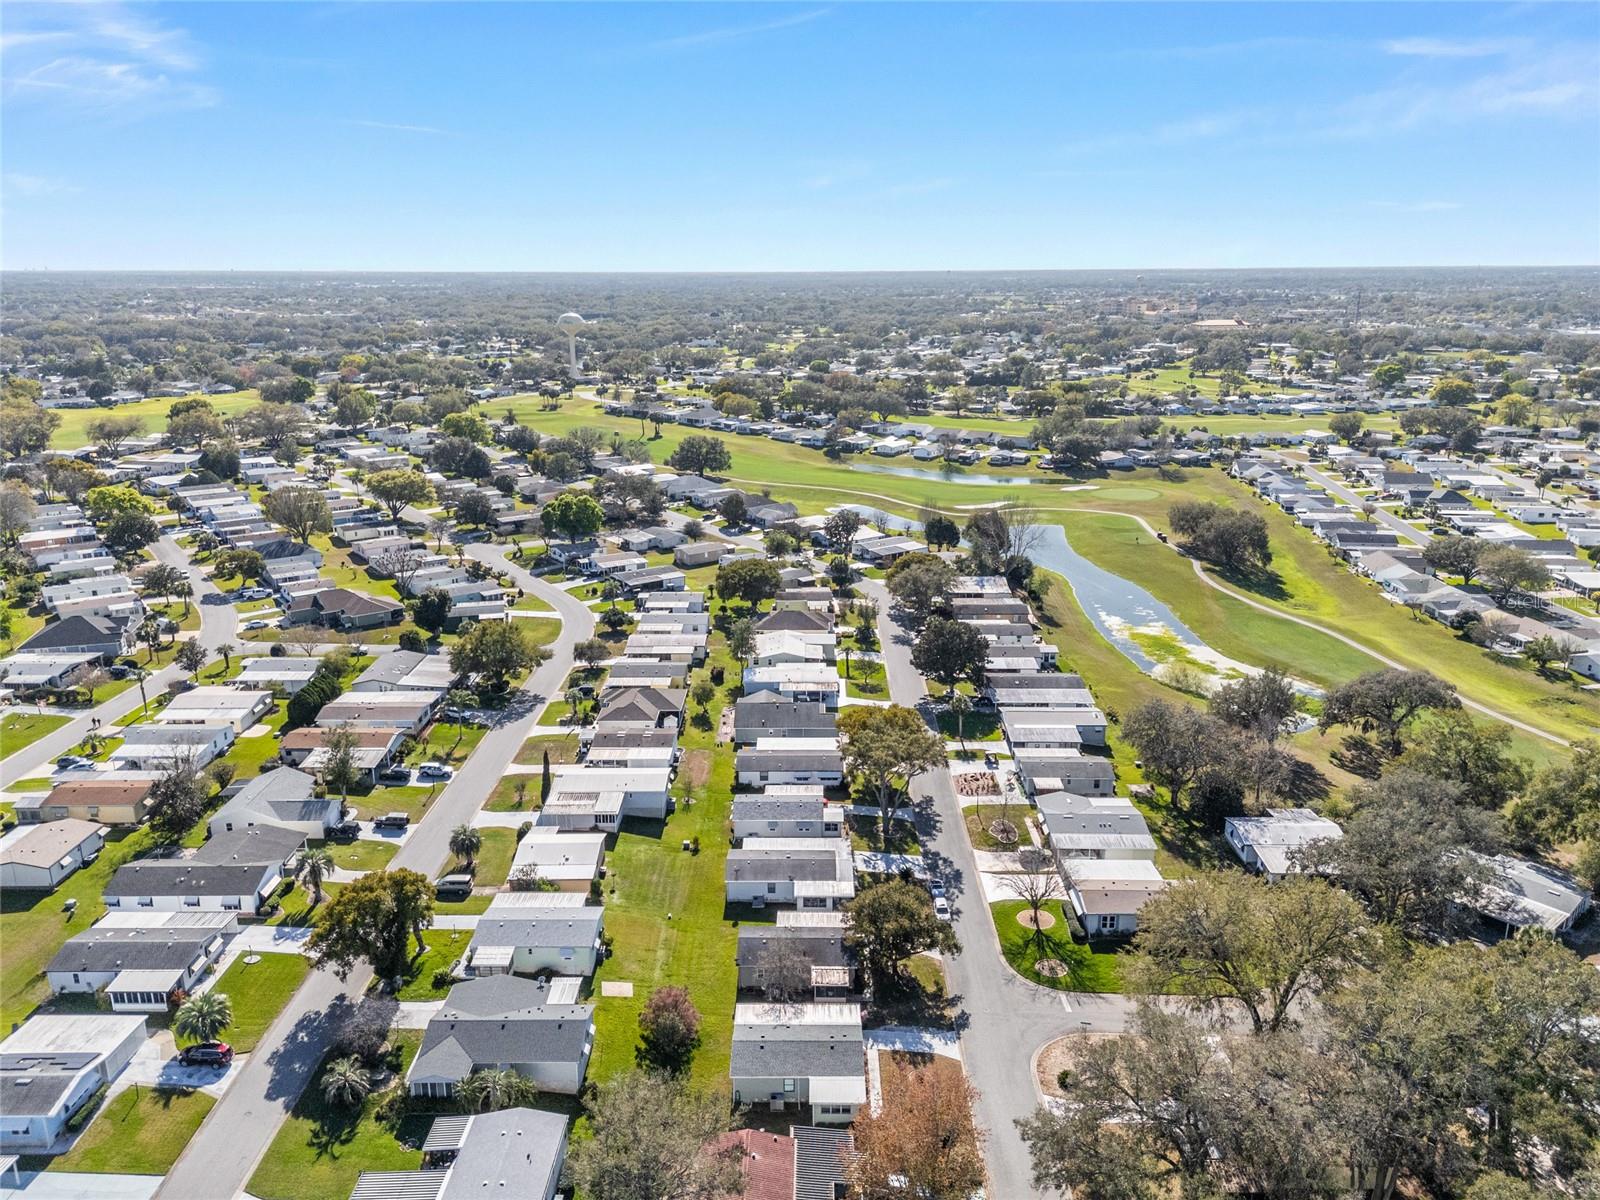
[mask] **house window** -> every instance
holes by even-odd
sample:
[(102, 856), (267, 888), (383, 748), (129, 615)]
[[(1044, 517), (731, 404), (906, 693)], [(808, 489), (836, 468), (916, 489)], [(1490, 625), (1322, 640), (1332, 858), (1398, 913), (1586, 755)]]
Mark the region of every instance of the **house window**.
[(768, 821), (767, 826), (769, 831), (776, 831), (778, 828), (778, 822), (774, 821)]
[(1099, 930), (1102, 932), (1114, 932), (1118, 926), (1118, 917), (1113, 914), (1101, 914), (1098, 919), (1099, 921)]
[(222, 908), (226, 910), (242, 910), (242, 902), (236, 898), (225, 898), (222, 902)]
[(153, 897), (141, 897), (138, 901), (138, 906), (143, 907), (153, 907)]
[(187, 907), (199, 907), (200, 901), (198, 897), (185, 897), (184, 904)]
[(766, 891), (768, 895), (775, 895), (777, 892), (777, 887), (776, 883), (768, 883), (766, 886)]
[(98, 806), (90, 806), (87, 810), (90, 819), (98, 819), (100, 810)]
[(786, 1094), (794, 1093), (796, 1089), (795, 1080), (792, 1078), (786, 1078), (783, 1085), (783, 1089)]

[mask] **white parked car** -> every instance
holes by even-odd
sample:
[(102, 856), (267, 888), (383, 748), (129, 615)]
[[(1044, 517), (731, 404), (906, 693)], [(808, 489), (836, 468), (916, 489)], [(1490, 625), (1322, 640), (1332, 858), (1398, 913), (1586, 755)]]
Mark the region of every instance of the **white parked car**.
[(438, 762), (424, 762), (417, 769), (418, 776), (422, 778), (449, 779), (452, 775), (452, 769)]
[(952, 920), (952, 911), (947, 899), (942, 896), (935, 896), (933, 900), (933, 906), (936, 916), (941, 920), (948, 922)]
[(258, 619), (254, 619), (242, 623), (241, 628), (244, 630), (251, 630), (264, 629), (269, 626), (269, 621)]

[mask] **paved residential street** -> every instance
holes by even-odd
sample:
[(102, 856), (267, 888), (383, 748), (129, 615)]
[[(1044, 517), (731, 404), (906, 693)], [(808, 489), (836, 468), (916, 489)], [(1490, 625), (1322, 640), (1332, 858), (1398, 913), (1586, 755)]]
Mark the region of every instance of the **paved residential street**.
[[(92, 709), (79, 710), (70, 722), (0, 762), (0, 786), (8, 786), (39, 771), (80, 742), (96, 717), (104, 726), (118, 720), (139, 704), (138, 688), (129, 688)], [(238, 620), (236, 609), (223, 599), (201, 569), (194, 565), (169, 534), (151, 545), (158, 562), (183, 568), (195, 590), (191, 602), (199, 608), (202, 626), (198, 634), (178, 634), (180, 638), (194, 637), (209, 650), (236, 639)], [(183, 676), (182, 669), (170, 664), (145, 679), (145, 694), (152, 699), (164, 691), (168, 683)], [(28, 711), (25, 706), (16, 711)]]
[[(962, 1052), (969, 1078), (978, 1092), (977, 1119), (988, 1135), (985, 1151), (989, 1174), (988, 1195), (998, 1200), (1040, 1195), (1031, 1185), (1028, 1155), (1013, 1122), (1032, 1113), (1038, 1100), (1031, 1073), (1033, 1055), (1045, 1043), (1067, 1033), (1082, 1030), (1120, 1032), (1134, 1007), (1126, 996), (1058, 992), (1038, 986), (1017, 975), (1004, 960), (981, 887), (975, 858), (965, 833), (961, 809), (948, 769), (917, 776), (910, 789), (913, 797), (932, 797), (932, 810), (919, 805), (918, 832), (926, 853), (945, 879), (963, 952), (945, 960), (950, 991), (960, 1011)], [(867, 580), (859, 587), (879, 608), (878, 628), (892, 699), (898, 704), (919, 708), (933, 725), (924, 678), (911, 665), (912, 634), (892, 615), (887, 590), (879, 583)]]
[[(1300, 464), (1307, 477), (1321, 485), (1332, 494), (1359, 510), (1362, 505), (1371, 501), (1371, 497), (1360, 496), (1337, 478), (1302, 461)], [(1380, 505), (1373, 513), (1374, 519), (1389, 528), (1403, 539), (1417, 546), (1426, 545), (1430, 537)]]
[[(360, 968), (344, 984), (328, 971), (313, 971), (260, 1042), (226, 1096), (214, 1107), (156, 1194), (166, 1200), (215, 1200), (240, 1195), (292, 1106), (316, 1070), (340, 1017), (360, 998), (371, 978), (371, 970)], [(390, 865), (434, 874), (447, 857), (449, 832), (458, 824), (469, 823), (530, 733), (546, 700), (557, 695), (573, 664), (572, 647), (593, 633), (593, 613), (577, 599), (510, 563), (499, 546), (475, 545), (467, 553), (510, 575), (520, 587), (552, 605), (563, 623), (550, 659), (533, 673), (515, 702), (489, 731), (415, 827)]]

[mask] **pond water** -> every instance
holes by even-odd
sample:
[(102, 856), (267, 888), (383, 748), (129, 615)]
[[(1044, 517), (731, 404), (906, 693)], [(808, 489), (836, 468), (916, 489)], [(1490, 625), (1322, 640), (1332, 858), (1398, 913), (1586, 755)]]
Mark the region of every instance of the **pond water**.
[(1163, 663), (1152, 656), (1135, 640), (1135, 634), (1154, 635), (1165, 643), (1176, 642), (1181, 655), (1207, 665), (1221, 663), (1222, 657), (1200, 640), (1172, 611), (1142, 587), (1093, 563), (1072, 548), (1061, 525), (1033, 526), (1037, 534), (1031, 557), (1040, 566), (1064, 576), (1082, 608), (1100, 633), (1143, 671), (1153, 674)]
[(848, 503), (834, 506), (835, 509), (846, 509), (856, 512), (872, 525), (881, 525), (885, 528), (903, 531), (919, 532), (923, 527), (922, 522), (906, 518), (863, 504)]
[(956, 484), (1020, 487), (1036, 483), (1043, 484), (1053, 482), (1040, 477), (1022, 476), (1002, 476), (978, 473), (897, 466), (857, 461), (853, 461), (850, 466), (851, 470), (870, 473)]

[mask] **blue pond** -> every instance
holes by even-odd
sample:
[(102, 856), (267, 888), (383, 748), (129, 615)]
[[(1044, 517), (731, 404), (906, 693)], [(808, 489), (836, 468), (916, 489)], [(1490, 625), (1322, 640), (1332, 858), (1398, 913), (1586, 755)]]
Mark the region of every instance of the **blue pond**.
[[(1062, 526), (1050, 524), (1032, 527), (1038, 535), (1029, 554), (1039, 566), (1063, 575), (1091, 622), (1107, 640), (1144, 672), (1153, 673), (1163, 664), (1149, 656), (1128, 634), (1129, 629), (1161, 624), (1177, 639), (1203, 650), (1206, 645), (1164, 605), (1143, 588), (1096, 565), (1073, 549)], [(859, 513), (865, 518), (886, 528), (919, 531), (922, 523), (861, 504), (839, 505)]]
[(1096, 565), (1073, 549), (1061, 525), (1033, 526), (1038, 536), (1030, 555), (1038, 565), (1064, 576), (1085, 613), (1102, 635), (1145, 672), (1154, 672), (1161, 664), (1145, 653), (1128, 635), (1127, 628), (1162, 624), (1176, 638), (1199, 648), (1205, 644), (1166, 607), (1143, 588)]
[(946, 483), (1019, 487), (1037, 482), (1044, 483), (1049, 480), (1024, 476), (1001, 476), (977, 473), (908, 467), (853, 461), (850, 466), (850, 470)]

